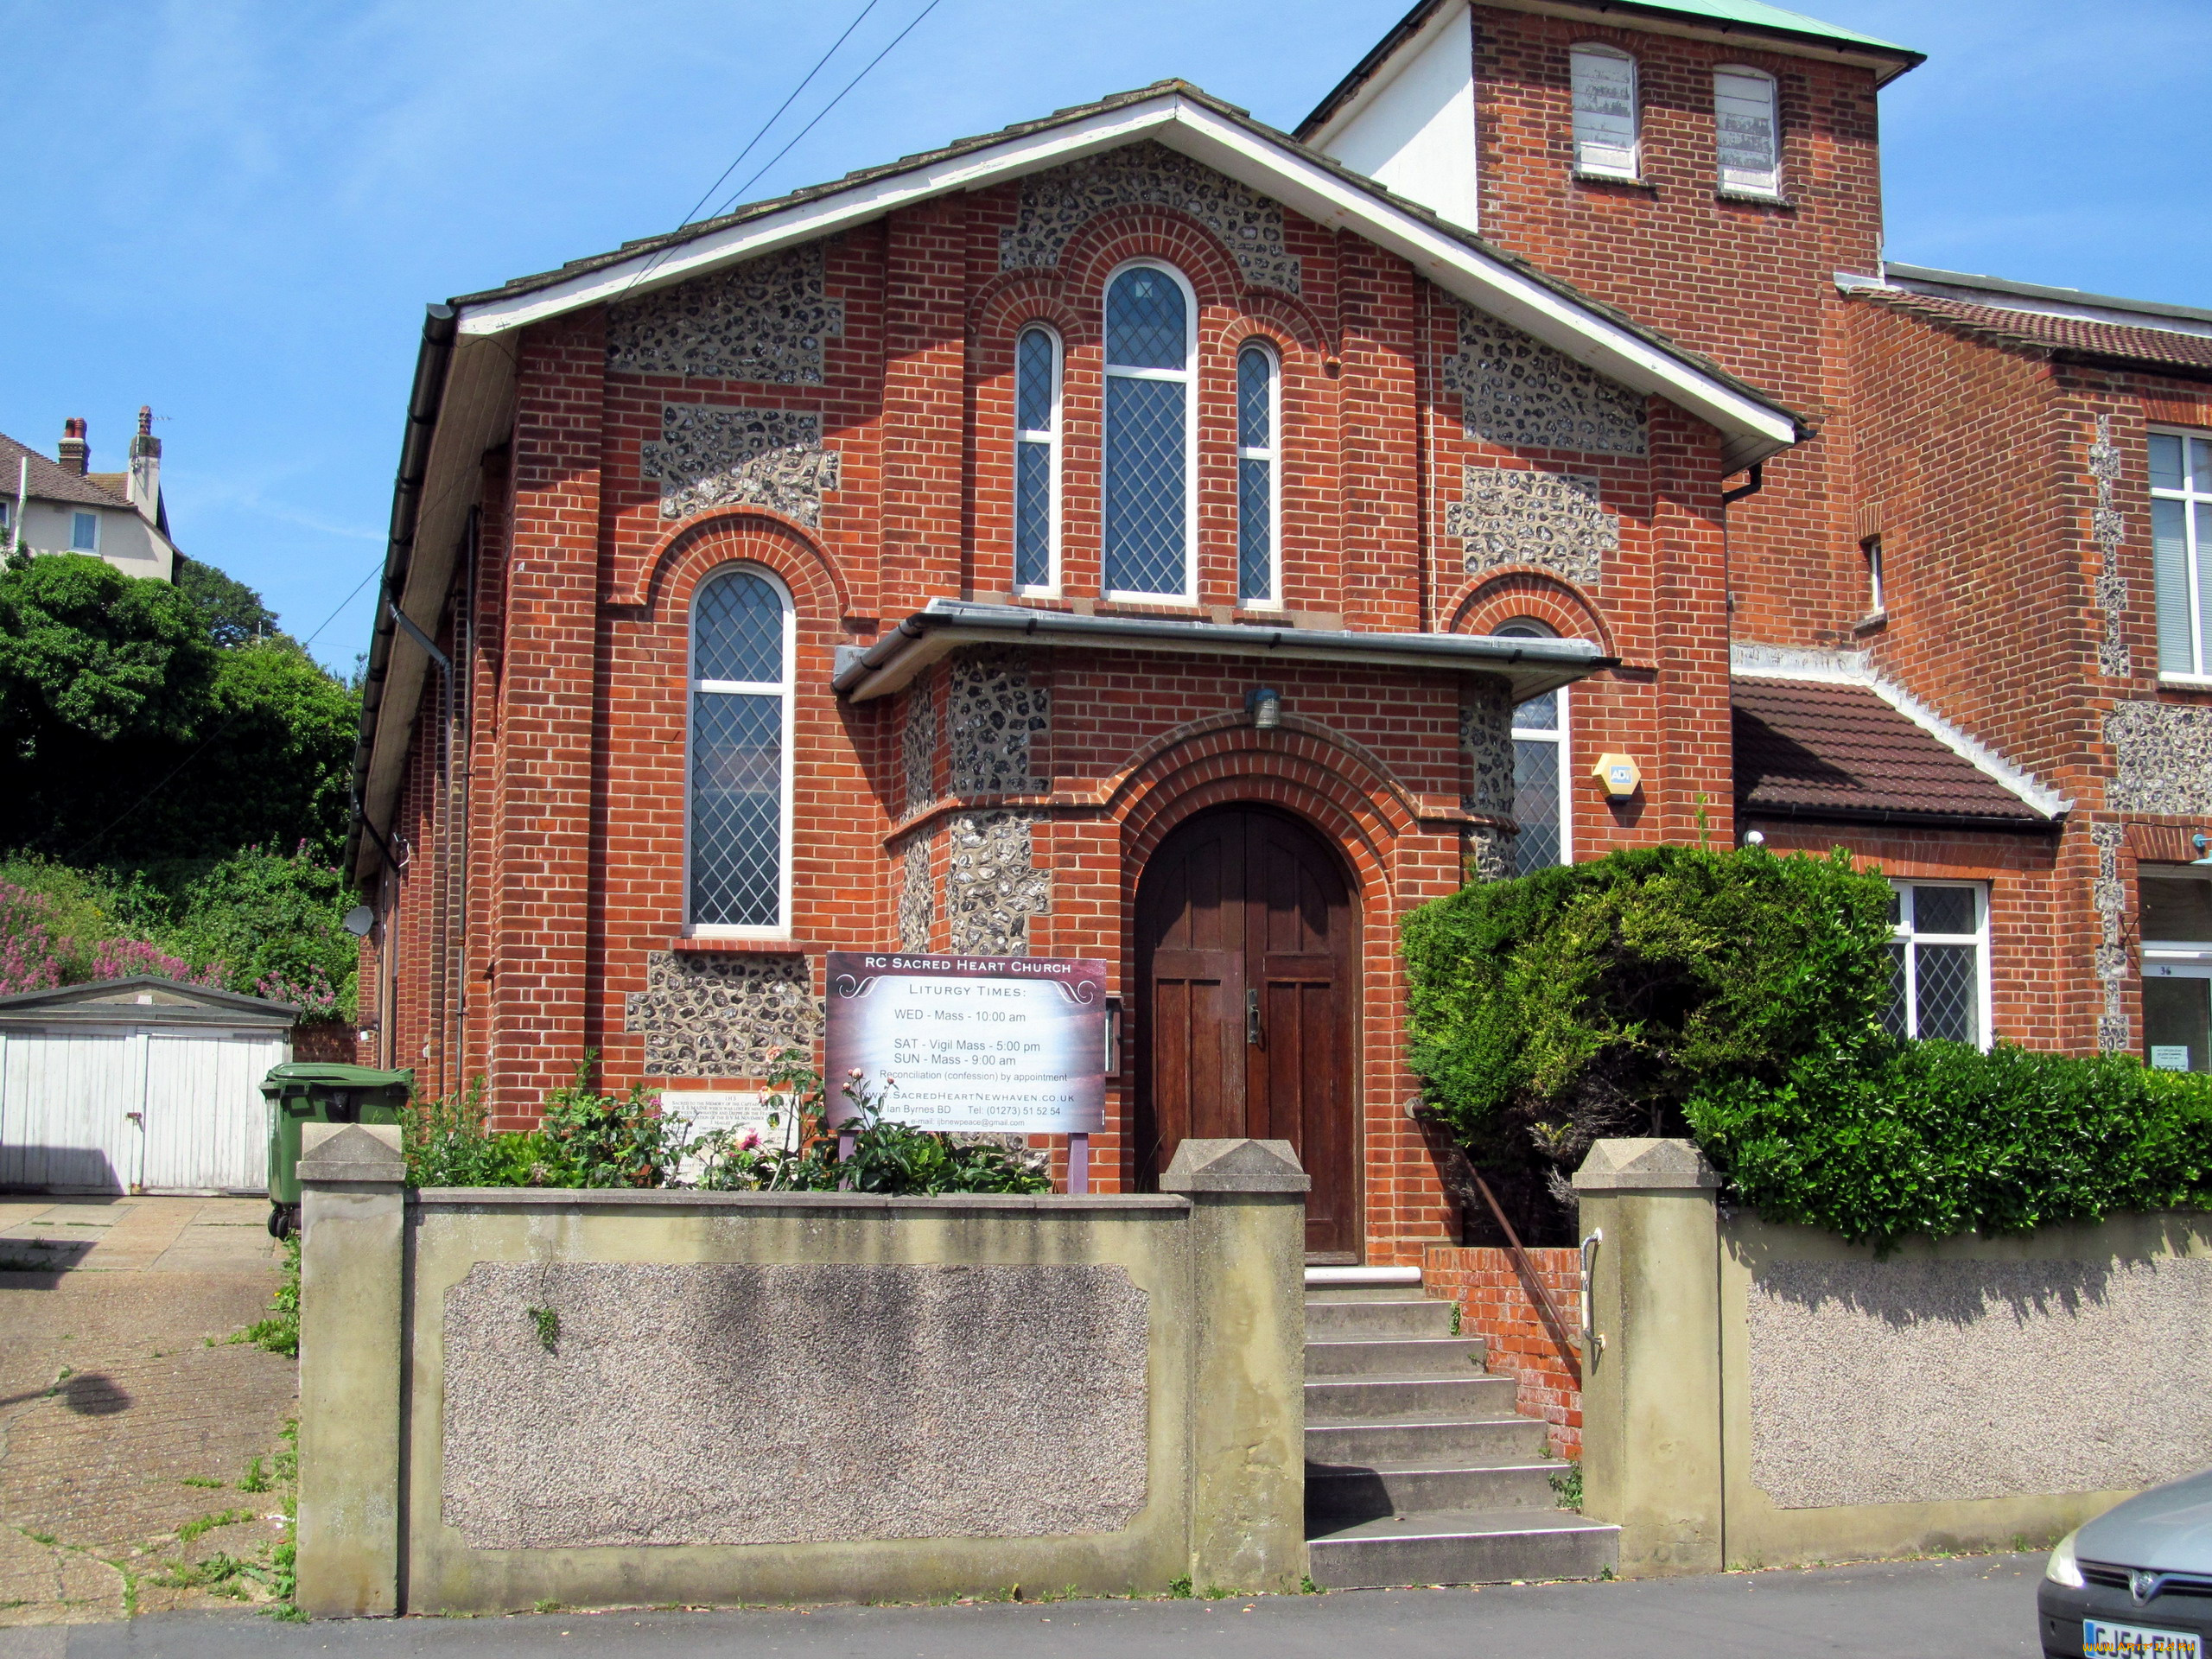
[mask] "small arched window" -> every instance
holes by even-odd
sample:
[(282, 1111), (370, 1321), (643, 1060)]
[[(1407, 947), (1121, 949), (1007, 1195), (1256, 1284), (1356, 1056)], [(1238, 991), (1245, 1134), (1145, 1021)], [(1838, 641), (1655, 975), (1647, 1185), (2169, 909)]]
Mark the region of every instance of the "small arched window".
[(1280, 576), (1278, 548), (1280, 386), (1279, 365), (1272, 349), (1257, 341), (1246, 343), (1238, 354), (1239, 599), (1246, 605), (1272, 606), (1280, 602)]
[(1755, 68), (1730, 65), (1715, 69), (1714, 79), (1718, 187), (1722, 193), (1774, 197), (1781, 194), (1779, 126), (1776, 83), (1772, 76)]
[(1017, 591), (1033, 594), (1056, 592), (1058, 582), (1061, 345), (1055, 333), (1034, 325), (1021, 331), (1016, 346), (1015, 413), (1014, 586)]
[(1571, 48), (1571, 70), (1575, 172), (1594, 177), (1630, 180), (1639, 179), (1637, 74), (1636, 60), (1626, 53), (1609, 46), (1586, 43)]
[(736, 566), (713, 574), (699, 585), (692, 602), (690, 787), (688, 815), (689, 920), (693, 931), (781, 932), (788, 927), (790, 878), (790, 787), (793, 617), (789, 594), (772, 575), (751, 567)]
[(1105, 308), (1103, 477), (1103, 584), (1109, 597), (1192, 602), (1194, 586), (1190, 531), (1194, 479), (1192, 366), (1196, 304), (1179, 273), (1147, 262), (1125, 267), (1108, 284)]
[[(1516, 874), (1571, 861), (1570, 829), (1563, 781), (1568, 775), (1567, 690), (1562, 688), (1522, 702), (1513, 711), (1512, 729), (1515, 753), (1515, 817), (1521, 828), (1515, 844)], [(1534, 619), (1517, 619), (1496, 628), (1496, 635), (1510, 638), (1553, 638), (1554, 631)]]

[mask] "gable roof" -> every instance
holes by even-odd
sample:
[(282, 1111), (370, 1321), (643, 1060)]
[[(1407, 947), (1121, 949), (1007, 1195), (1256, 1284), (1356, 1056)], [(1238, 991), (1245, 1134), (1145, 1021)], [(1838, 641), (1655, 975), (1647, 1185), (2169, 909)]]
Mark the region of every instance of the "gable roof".
[(2054, 361), (2173, 373), (2192, 378), (2212, 378), (2212, 334), (2151, 327), (2136, 327), (2058, 313), (2001, 308), (1870, 284), (1849, 283), (1840, 289), (1847, 297), (1884, 306), (1974, 340), (2006, 349), (2035, 353)]
[[(1859, 64), (1874, 72), (1877, 87), (1925, 61), (1925, 54), (1757, 0), (1472, 0), (1486, 8), (1528, 12), (1725, 41), (1737, 39), (1755, 48)], [(1299, 140), (1313, 140), (1442, 11), (1468, 4), (1471, 0), (1420, 0), (1294, 130)]]
[(301, 1011), (297, 1007), (238, 993), (143, 975), (0, 996), (0, 1025), (32, 1020), (38, 1023), (175, 1025), (232, 1027), (240, 1025), (289, 1027)]
[[(130, 505), (121, 487), (127, 480), (127, 474), (95, 474), (83, 477), (68, 471), (48, 455), (3, 435), (0, 435), (0, 494), (13, 499), (23, 476), (22, 461), (29, 460), (29, 493), (32, 499), (114, 508)], [(110, 479), (117, 480), (114, 488), (107, 485)]]
[(1404, 258), (1427, 281), (1632, 390), (1664, 397), (1719, 430), (1726, 469), (1737, 472), (1810, 435), (1807, 423), (1770, 395), (1613, 308), (1185, 82), (1172, 79), (869, 168), (428, 308), (410, 398), (376, 629), (371, 641), (352, 785), (358, 810), (346, 867), (364, 874), (398, 788), (408, 730), (429, 662), (420, 641), (395, 620), (402, 612), (425, 640), (435, 634), (474, 493), (474, 469), (511, 420), (516, 354), (501, 336), (551, 317), (660, 289), (869, 222), (903, 207), (996, 185), (1148, 138), (1332, 228), (1347, 230)]
[(2054, 822), (1866, 685), (1762, 677), (1732, 681), (1734, 788), (1740, 814), (1883, 823), (1922, 823), (2025, 830), (2050, 830)]

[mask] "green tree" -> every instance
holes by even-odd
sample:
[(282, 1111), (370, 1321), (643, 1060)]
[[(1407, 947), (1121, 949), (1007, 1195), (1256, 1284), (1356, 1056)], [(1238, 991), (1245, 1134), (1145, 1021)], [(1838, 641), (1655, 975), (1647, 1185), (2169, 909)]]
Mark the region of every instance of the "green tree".
[(190, 597), (166, 582), (126, 576), (99, 560), (79, 555), (11, 561), (0, 573), (0, 847), (29, 849), (77, 864), (138, 865), (168, 860), (213, 861), (255, 842), (289, 848), (302, 841), (334, 856), (346, 829), (346, 782), (358, 716), (358, 697), (283, 636), (221, 649), (209, 642), (204, 613)]
[(173, 585), (199, 610), (210, 643), (229, 648), (277, 635), (278, 617), (267, 608), (261, 594), (210, 564), (180, 555), (174, 560)]

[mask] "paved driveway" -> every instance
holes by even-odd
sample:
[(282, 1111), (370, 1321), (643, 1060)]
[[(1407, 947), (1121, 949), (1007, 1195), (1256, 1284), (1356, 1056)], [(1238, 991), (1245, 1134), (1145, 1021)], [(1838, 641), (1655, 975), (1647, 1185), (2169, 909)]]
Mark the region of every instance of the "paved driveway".
[[(265, 1231), (265, 1199), (0, 1198), (0, 1626), (119, 1618), (133, 1603), (143, 1611), (226, 1605), (194, 1590), (162, 1586), (165, 1563), (197, 1561), (219, 1550), (243, 1558), (280, 1536), (275, 1493), (240, 1491), (251, 1459), (270, 1457), (297, 1395), (294, 1362), (226, 1338), (262, 1315), (277, 1281), (278, 1250)], [(209, 1516), (241, 1516), (185, 1541), (177, 1530)]]

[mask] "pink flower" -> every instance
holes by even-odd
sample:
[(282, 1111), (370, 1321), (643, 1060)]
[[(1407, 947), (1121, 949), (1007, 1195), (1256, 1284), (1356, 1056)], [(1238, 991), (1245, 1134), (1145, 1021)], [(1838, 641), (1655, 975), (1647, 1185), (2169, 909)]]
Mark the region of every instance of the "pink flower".
[(736, 1141), (736, 1150), (747, 1151), (757, 1148), (760, 1144), (760, 1138), (757, 1132), (748, 1128), (741, 1134)]

